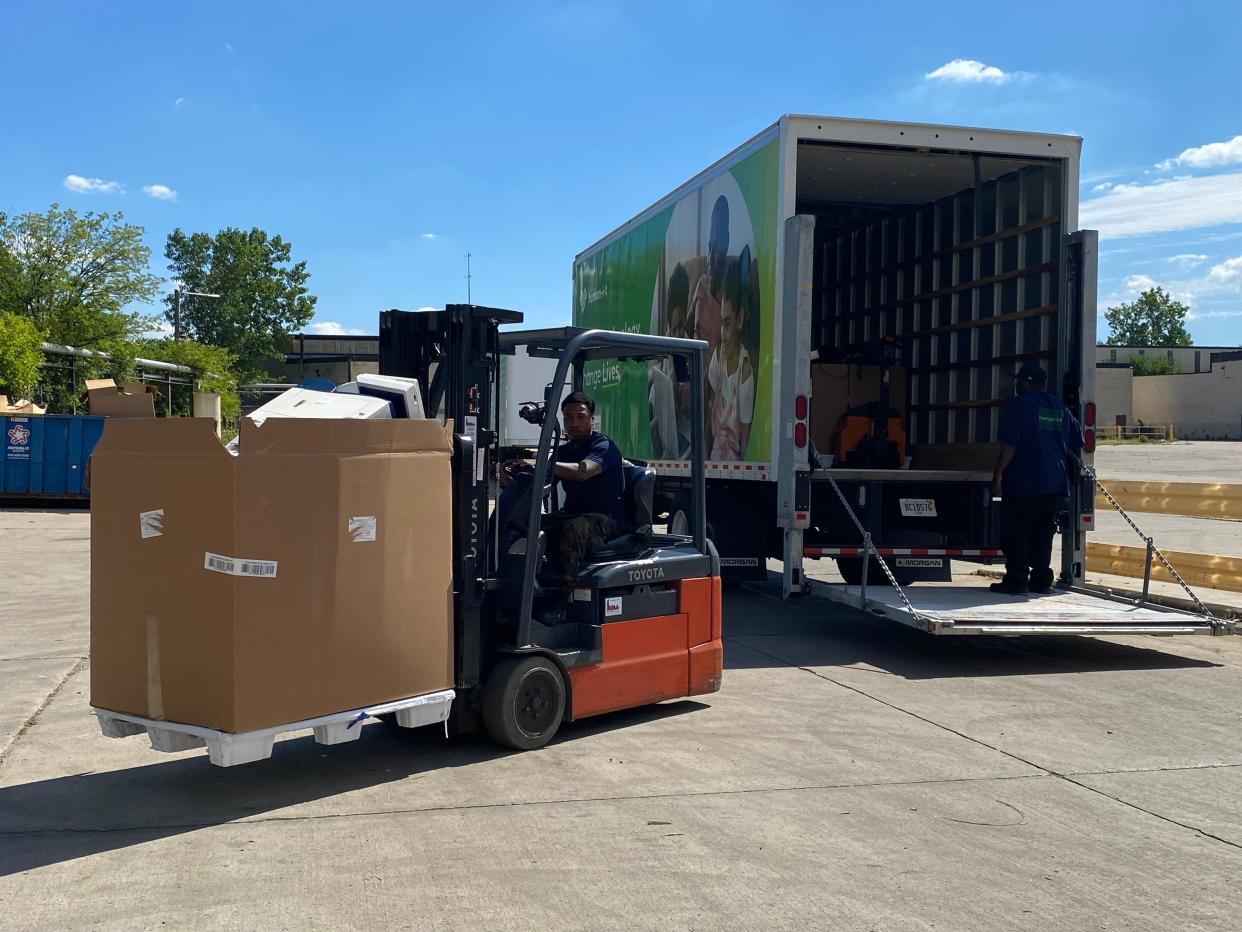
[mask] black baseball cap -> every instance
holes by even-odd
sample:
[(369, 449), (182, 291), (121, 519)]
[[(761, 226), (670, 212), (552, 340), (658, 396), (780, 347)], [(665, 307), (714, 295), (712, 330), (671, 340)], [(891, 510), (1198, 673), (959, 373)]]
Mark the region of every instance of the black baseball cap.
[(1028, 361), (1017, 371), (1016, 378), (1020, 381), (1030, 381), (1038, 385), (1046, 384), (1047, 379), (1047, 375), (1037, 362)]

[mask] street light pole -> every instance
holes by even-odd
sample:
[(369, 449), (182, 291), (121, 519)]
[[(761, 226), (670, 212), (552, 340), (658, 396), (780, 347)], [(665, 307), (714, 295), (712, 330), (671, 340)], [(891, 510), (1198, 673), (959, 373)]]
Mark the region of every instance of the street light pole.
[(181, 300), (183, 296), (191, 296), (216, 299), (222, 298), (220, 294), (188, 291), (184, 291), (180, 286), (174, 290), (173, 323), (173, 338), (176, 342), (181, 339), (180, 324)]

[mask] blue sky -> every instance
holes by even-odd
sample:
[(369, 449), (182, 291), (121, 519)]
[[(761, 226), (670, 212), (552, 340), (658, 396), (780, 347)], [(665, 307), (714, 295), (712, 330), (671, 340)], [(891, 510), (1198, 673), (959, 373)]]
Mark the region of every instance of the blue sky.
[(1242, 344), (1242, 6), (1235, 3), (1164, 4), (1096, 1), (1040, 15), (1032, 5), (895, 3), (555, 2), (425, 4), (241, 3), (11, 4), (0, 39), (4, 132), (0, 134), (0, 211), (44, 210), (53, 200), (80, 210), (119, 210), (146, 229), (156, 272), (164, 272), (163, 241), (169, 231), (259, 226), (285, 237), (310, 267), (319, 330), (375, 332), (380, 308), (441, 305), (466, 298), (464, 252), (472, 252), (474, 301), (523, 309), (534, 324), (568, 322), (573, 255), (786, 112), (980, 125), (1083, 135), (1083, 224), (1102, 230), (1100, 307), (1157, 282), (1192, 303), (1191, 332), (1199, 344)]

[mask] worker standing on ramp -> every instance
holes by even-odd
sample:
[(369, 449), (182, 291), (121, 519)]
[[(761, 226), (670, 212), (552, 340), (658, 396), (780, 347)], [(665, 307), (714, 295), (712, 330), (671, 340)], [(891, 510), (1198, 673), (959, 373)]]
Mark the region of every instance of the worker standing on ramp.
[(1052, 544), (1058, 516), (1069, 493), (1069, 454), (1081, 451), (1083, 444), (1081, 427), (1059, 398), (1046, 390), (1047, 375), (1037, 363), (1027, 361), (1017, 373), (1016, 394), (1002, 415), (997, 437), (1003, 445), (994, 476), (993, 493), (1002, 497), (1002, 548), (1007, 562), (1004, 580), (991, 586), (992, 591), (1010, 594), (1049, 593), (1054, 577), (1051, 565)]

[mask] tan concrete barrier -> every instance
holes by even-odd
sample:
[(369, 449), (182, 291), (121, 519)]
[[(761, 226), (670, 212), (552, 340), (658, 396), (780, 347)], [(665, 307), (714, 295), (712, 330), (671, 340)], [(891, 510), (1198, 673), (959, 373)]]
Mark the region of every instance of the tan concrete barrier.
[[(1162, 550), (1165, 557), (1187, 583), (1220, 590), (1242, 592), (1242, 558)], [(1090, 542), (1087, 551), (1087, 571), (1143, 579), (1146, 553), (1146, 548)], [(1175, 582), (1158, 558), (1153, 557), (1151, 579)]]
[[(1242, 519), (1242, 485), (1236, 484), (1114, 480), (1105, 480), (1103, 484), (1126, 511), (1200, 517)], [(1104, 512), (1112, 507), (1106, 498), (1097, 491), (1095, 508)]]

